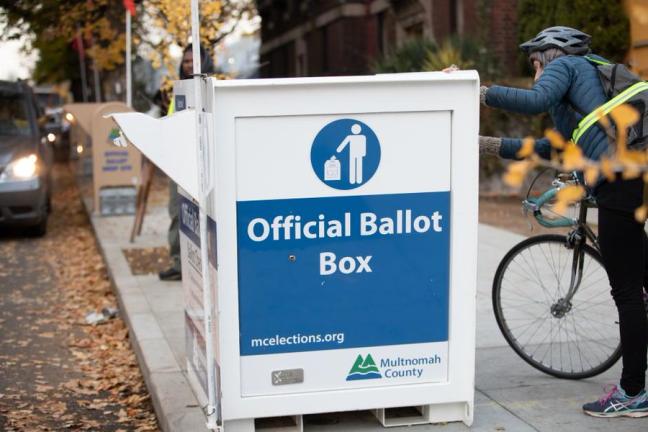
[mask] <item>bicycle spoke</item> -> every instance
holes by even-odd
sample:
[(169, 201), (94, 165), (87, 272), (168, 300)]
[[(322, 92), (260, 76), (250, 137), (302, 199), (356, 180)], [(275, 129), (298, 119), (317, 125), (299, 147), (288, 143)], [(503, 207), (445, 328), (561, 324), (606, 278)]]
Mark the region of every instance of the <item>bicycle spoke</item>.
[[(557, 273), (554, 265), (553, 260), (550, 260), (543, 249), (542, 245), (538, 248), (543, 255), (545, 259), (546, 262), (549, 263), (553, 271), (553, 275), (557, 277)], [(559, 289), (560, 287), (560, 280), (556, 279), (557, 285)]]
[[(581, 350), (580, 343), (582, 339), (580, 336), (580, 333), (577, 328), (577, 325), (574, 319), (573, 315), (570, 316), (572, 323), (573, 331), (573, 335), (572, 340), (570, 344), (570, 346), (575, 345), (578, 351), (581, 356), (581, 371), (585, 369), (582, 368), (582, 354)], [(590, 369), (592, 368), (590, 362)], [(584, 344), (587, 341), (583, 341)]]
[[(565, 262), (563, 266), (561, 258), (561, 263), (562, 271), (560, 277), (562, 281), (564, 276), (565, 276), (565, 272), (568, 270), (569, 266), (567, 265), (568, 263), (569, 253), (561, 253), (560, 255), (561, 257), (565, 256)], [(561, 252), (568, 251), (568, 249), (563, 245), (558, 246), (561, 248)]]
[[(545, 293), (548, 294), (548, 290), (547, 289), (543, 283), (542, 279), (543, 279), (540, 275), (538, 270), (534, 259), (532, 253), (528, 253), (532, 256), (529, 258), (531, 258), (530, 262), (521, 254), (520, 256), (524, 259), (526, 264), (530, 267), (531, 267), (535, 274), (537, 278), (538, 283)], [(549, 297), (551, 297), (550, 294)]]
[[(531, 357), (534, 357), (537, 350), (538, 349), (549, 339), (549, 349), (551, 353), (551, 356), (553, 356), (553, 331), (554, 333), (553, 326), (553, 321), (554, 320), (550, 321), (550, 330), (545, 339), (541, 341), (538, 345), (538, 347), (534, 353), (531, 354)], [(545, 355), (542, 359), (546, 358), (546, 353), (545, 351)]]
[[(583, 362), (584, 358), (586, 362), (587, 361), (588, 365), (589, 369), (592, 369), (592, 364), (588, 361), (587, 360), (587, 357), (583, 357), (583, 354), (581, 349), (580, 342), (578, 338), (575, 338), (575, 342), (576, 348), (580, 362), (581, 366), (583, 365)], [(576, 333), (576, 325), (573, 314), (570, 315), (570, 316), (574, 330), (574, 333)], [(582, 366), (581, 369), (583, 369)]]
[[(527, 278), (527, 280), (531, 281), (539, 287), (540, 287), (542, 291), (547, 304), (551, 304), (551, 300), (549, 295), (548, 294), (547, 290), (541, 282), (541, 278), (537, 275), (536, 274), (537, 279), (536, 280), (532, 280)], [(525, 256), (524, 258), (522, 255), (522, 260), (523, 258), (527, 264), (528, 262)]]
[[(594, 347), (598, 348), (598, 352), (599, 352), (604, 356), (603, 359), (609, 358), (616, 348), (616, 346), (610, 346), (603, 343), (601, 341), (590, 338), (586, 338), (588, 344)], [(578, 337), (584, 338), (585, 336), (580, 331), (576, 330)], [(592, 354), (596, 355), (596, 351), (592, 351)], [(597, 355), (597, 360), (600, 359)]]
[[(531, 282), (538, 286), (538, 287), (542, 288), (542, 285), (541, 285), (536, 281), (532, 279), (526, 278), (527, 279), (522, 279), (522, 281), (512, 281), (510, 282), (514, 285), (521, 285), (521, 283), (519, 282), (526, 281)], [(507, 279), (508, 281), (508, 278)]]
[(610, 294), (608, 289), (606, 289), (602, 292), (600, 292), (596, 295), (592, 295), (589, 297), (585, 299), (579, 299), (579, 302), (585, 302), (590, 301), (595, 298), (599, 297), (603, 294), (605, 295), (605, 299), (608, 301), (612, 301), (612, 298)]
[[(579, 300), (577, 304), (579, 305), (577, 306), (579, 310), (588, 310), (597, 306), (606, 305), (611, 305), (612, 303), (612, 299), (606, 299), (598, 302), (594, 302), (592, 301), (586, 302)], [(587, 308), (580, 307), (583, 305), (587, 305)]]
[(541, 306), (546, 309), (548, 306), (547, 304), (531, 298), (517, 294), (511, 296), (511, 298), (504, 299), (503, 302), (506, 301), (513, 305), (519, 305), (517, 306), (528, 304), (532, 304), (536, 305)]
[[(588, 284), (584, 284), (588, 279), (589, 281), (589, 276), (588, 274), (587, 279), (583, 277), (583, 281), (581, 283), (581, 285), (586, 287), (590, 287), (594, 286), (600, 282), (600, 281), (605, 280), (607, 281), (607, 274), (604, 274), (604, 275), (593, 281), (590, 281), (586, 283)], [(606, 284), (605, 286), (609, 287), (610, 286)]]
[[(610, 337), (610, 335), (606, 335), (602, 333), (598, 327), (591, 327), (591, 330), (597, 332), (600, 337), (600, 339), (605, 339)], [(611, 333), (616, 337), (618, 333), (618, 327), (614, 326), (616, 327), (615, 330), (617, 331)], [(581, 318), (580, 320), (582, 321), (583, 319)], [(610, 327), (613, 328), (615, 328), (614, 327)]]

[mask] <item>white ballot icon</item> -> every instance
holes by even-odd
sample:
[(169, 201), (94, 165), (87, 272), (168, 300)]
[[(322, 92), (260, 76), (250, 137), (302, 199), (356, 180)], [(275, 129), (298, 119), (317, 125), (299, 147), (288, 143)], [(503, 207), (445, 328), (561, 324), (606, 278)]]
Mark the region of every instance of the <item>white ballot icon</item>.
[(334, 155), (330, 159), (325, 162), (324, 167), (324, 181), (337, 181), (341, 179), (341, 167), (340, 162)]

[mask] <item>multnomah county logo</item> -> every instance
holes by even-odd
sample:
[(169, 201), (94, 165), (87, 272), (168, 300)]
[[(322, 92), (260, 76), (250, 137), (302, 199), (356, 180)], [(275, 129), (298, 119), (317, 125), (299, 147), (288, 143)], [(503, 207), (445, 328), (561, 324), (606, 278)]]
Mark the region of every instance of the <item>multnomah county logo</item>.
[(321, 181), (332, 188), (343, 190), (354, 189), (369, 181), (376, 171), (380, 162), (381, 152), (379, 140), (371, 128), (363, 122), (353, 119), (340, 119), (329, 123), (320, 130), (315, 138), (311, 148), (311, 161), (313, 170)]
[(108, 139), (109, 143), (119, 147), (125, 147), (127, 146), (126, 141), (121, 132), (120, 129), (116, 128), (112, 128), (109, 133)]
[(118, 138), (119, 138), (120, 134), (120, 130), (117, 128), (111, 128), (108, 138), (109, 141), (113, 141)]
[(358, 355), (346, 379), (348, 381), (356, 380), (373, 379), (378, 379), (383, 378), (371, 354), (367, 354), (367, 356), (363, 359), (362, 355)]

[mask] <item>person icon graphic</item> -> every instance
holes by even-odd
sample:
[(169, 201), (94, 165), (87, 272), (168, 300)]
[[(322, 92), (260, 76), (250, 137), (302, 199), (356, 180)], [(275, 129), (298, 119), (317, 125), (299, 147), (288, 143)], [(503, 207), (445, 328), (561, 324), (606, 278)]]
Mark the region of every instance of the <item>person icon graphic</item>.
[(367, 140), (365, 135), (361, 134), (362, 128), (358, 123), (352, 125), (351, 130), (352, 134), (345, 137), (343, 141), (339, 145), (336, 150), (337, 153), (342, 152), (348, 145), (349, 149), (349, 184), (361, 184), (363, 181), (363, 159), (366, 155)]
[(313, 139), (311, 147), (310, 160), (313, 172), (320, 181), (328, 187), (339, 190), (348, 190), (365, 187), (375, 175), (380, 164), (381, 156), (381, 143), (372, 126), (360, 120), (351, 118), (343, 118), (330, 121), (320, 128)]

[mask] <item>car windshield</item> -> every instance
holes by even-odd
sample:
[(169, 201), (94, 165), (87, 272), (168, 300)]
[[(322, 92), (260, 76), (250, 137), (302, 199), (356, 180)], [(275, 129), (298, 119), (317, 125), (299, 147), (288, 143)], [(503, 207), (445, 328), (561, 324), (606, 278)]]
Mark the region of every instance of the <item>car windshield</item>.
[(19, 95), (0, 95), (0, 135), (23, 136), (29, 136), (32, 132), (24, 98)]
[(36, 95), (40, 105), (43, 109), (48, 108), (53, 108), (58, 107), (62, 105), (62, 99), (58, 94), (54, 93), (39, 93)]

